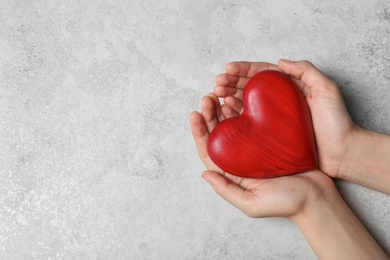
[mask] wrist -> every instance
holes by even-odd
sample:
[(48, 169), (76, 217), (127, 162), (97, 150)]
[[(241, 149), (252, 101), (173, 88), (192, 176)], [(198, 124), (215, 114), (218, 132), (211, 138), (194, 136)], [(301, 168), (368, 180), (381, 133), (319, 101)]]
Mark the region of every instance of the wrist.
[(357, 127), (351, 135), (349, 148), (343, 159), (336, 177), (388, 194), (390, 194), (390, 172), (389, 168), (390, 152), (390, 136), (376, 132), (367, 130)]
[(296, 212), (296, 213), (288, 217), (291, 221), (297, 224), (303, 219), (307, 219), (311, 214), (312, 210), (316, 212), (317, 207), (320, 209), (332, 204), (331, 202), (336, 198), (339, 199), (339, 194), (336, 188), (332, 179), (328, 176), (319, 170), (316, 170), (305, 176), (311, 184), (305, 191), (305, 199), (300, 208)]
[(290, 218), (298, 227), (319, 259), (387, 259), (386, 255), (349, 208), (334, 186), (323, 191), (323, 195), (306, 207), (301, 212)]
[(338, 166), (335, 172), (333, 177), (341, 179), (349, 180), (350, 176), (354, 176), (355, 166), (357, 165), (359, 158), (362, 154), (367, 148), (365, 144), (366, 142), (367, 135), (369, 131), (366, 130), (356, 125), (354, 125), (345, 141), (345, 153), (333, 163)]
[(314, 192), (311, 190), (307, 191), (308, 193), (306, 202), (300, 211), (288, 218), (293, 222), (299, 227), (306, 223), (311, 222), (309, 220), (317, 218), (316, 214), (317, 216), (325, 216), (324, 212), (331, 210), (335, 202), (343, 201), (342, 200), (333, 182), (330, 178), (327, 178), (327, 183), (323, 183), (325, 187), (321, 187), (321, 192)]

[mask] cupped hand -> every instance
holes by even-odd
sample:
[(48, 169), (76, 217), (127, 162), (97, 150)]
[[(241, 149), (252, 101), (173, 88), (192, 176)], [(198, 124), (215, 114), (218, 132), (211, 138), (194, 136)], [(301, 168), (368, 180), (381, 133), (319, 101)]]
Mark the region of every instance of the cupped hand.
[(311, 113), (317, 146), (319, 163), (319, 169), (323, 171), (331, 177), (339, 177), (343, 172), (342, 167), (351, 152), (350, 148), (359, 132), (359, 128), (353, 123), (348, 113), (339, 89), (335, 83), (327, 77), (311, 63), (307, 61), (300, 61), (294, 62), (286, 60), (280, 60), (277, 65), (259, 62), (231, 62), (226, 65), (226, 73), (217, 76), (214, 92), (218, 97), (224, 98), (224, 104), (221, 108), (221, 114), (226, 117), (236, 116), (241, 113), (243, 108), (242, 99), (243, 89), (250, 78), (260, 71), (268, 69), (278, 70), (288, 74), (301, 90), (306, 98)]
[[(207, 153), (207, 143), (210, 133), (218, 123), (232, 115), (226, 115), (222, 111), (224, 106), (220, 106), (217, 95), (211, 94), (202, 99), (202, 109), (201, 113), (193, 112), (190, 117), (192, 132), (198, 151), (200, 157), (208, 170), (203, 173), (202, 177), (209, 182), (218, 194), (230, 203), (238, 208), (250, 217), (286, 217), (290, 218), (304, 211), (312, 205), (323, 198), (328, 190), (335, 190), (332, 180), (319, 170), (276, 178), (264, 179), (255, 179), (238, 177), (230, 174), (223, 171), (212, 162)], [(231, 108), (224, 108), (231, 112)]]

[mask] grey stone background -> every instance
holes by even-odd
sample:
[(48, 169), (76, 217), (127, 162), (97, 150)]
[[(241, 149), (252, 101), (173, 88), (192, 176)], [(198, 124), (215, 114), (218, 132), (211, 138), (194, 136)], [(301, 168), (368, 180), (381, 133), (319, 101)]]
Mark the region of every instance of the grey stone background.
[[(225, 63), (234, 60), (246, 60), (276, 62), (279, 58), (308, 59), (339, 83), (354, 121), (363, 127), (390, 134), (390, 6), (388, 0), (372, 1), (252, 1), (185, 1), (171, 0), (149, 1), (12, 1), (0, 0), (0, 259), (311, 259), (315, 256), (299, 230), (287, 220), (275, 218), (265, 219), (250, 219), (217, 196), (199, 174), (205, 169), (198, 157), (190, 132), (188, 114), (200, 108), (200, 98), (213, 89), (215, 76), (223, 71)], [(340, 191), (356, 214), (386, 251), (390, 252), (389, 196), (350, 183), (336, 181)]]

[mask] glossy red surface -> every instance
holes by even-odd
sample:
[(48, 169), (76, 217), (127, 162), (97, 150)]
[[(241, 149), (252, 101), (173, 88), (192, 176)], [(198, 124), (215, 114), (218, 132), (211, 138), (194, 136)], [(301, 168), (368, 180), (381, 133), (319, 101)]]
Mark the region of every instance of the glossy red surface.
[(225, 171), (238, 176), (254, 178), (265, 178), (282, 176), (306, 171), (317, 168), (317, 160), (315, 142), (310, 113), (305, 98), (299, 89), (287, 75), (277, 71), (263, 71), (251, 78), (244, 89), (243, 98), (244, 109), (240, 116), (224, 120), (213, 130), (208, 141), (208, 152), (210, 157), (215, 164)]

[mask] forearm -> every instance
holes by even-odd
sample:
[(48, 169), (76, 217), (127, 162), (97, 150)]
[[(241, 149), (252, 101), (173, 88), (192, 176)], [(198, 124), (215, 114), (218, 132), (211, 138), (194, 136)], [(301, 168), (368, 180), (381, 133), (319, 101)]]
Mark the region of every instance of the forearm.
[(390, 194), (390, 136), (366, 130), (359, 128), (354, 135), (353, 141), (347, 154), (342, 162), (339, 172), (340, 172), (338, 177), (385, 193)]
[(291, 218), (291, 219), (299, 228), (306, 238), (313, 250), (320, 259), (389, 259), (386, 255), (345, 203), (335, 188), (334, 191), (328, 192), (323, 199), (314, 203), (303, 212)]

